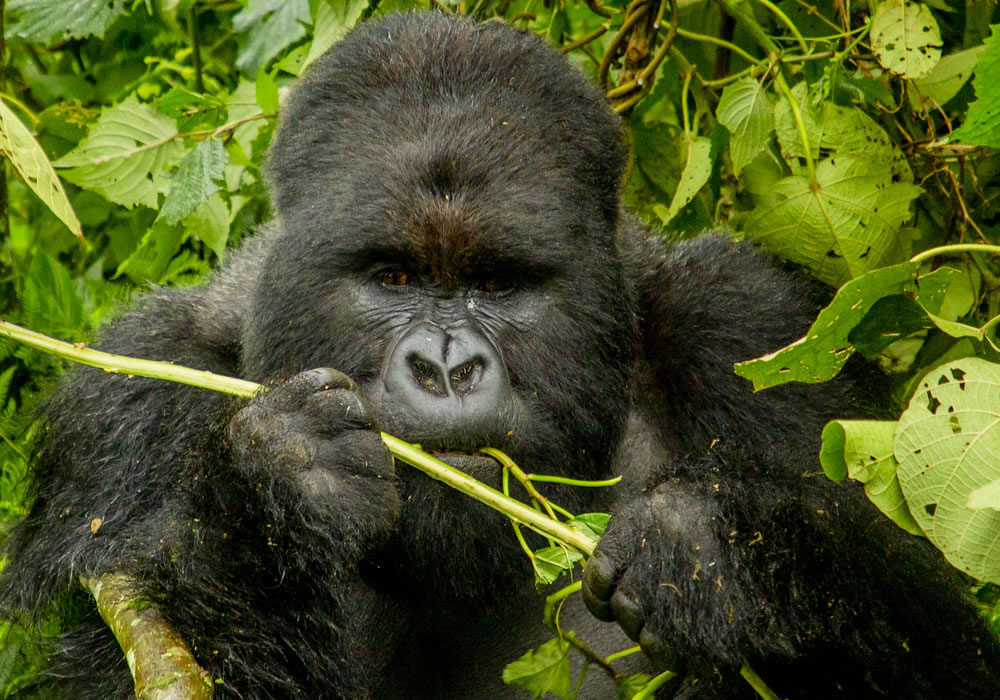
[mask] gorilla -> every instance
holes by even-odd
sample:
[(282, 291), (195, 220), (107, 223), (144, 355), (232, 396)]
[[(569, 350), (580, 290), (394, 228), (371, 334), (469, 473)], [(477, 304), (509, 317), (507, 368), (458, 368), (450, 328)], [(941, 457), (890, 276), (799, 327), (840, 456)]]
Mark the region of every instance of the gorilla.
[[(783, 697), (985, 698), (1000, 694), (1000, 656), (961, 579), (928, 544), (894, 527), (851, 485), (835, 485), (817, 472), (818, 437), (826, 419), (852, 409), (850, 383), (783, 387), (756, 395), (733, 371), (733, 362), (761, 355), (800, 337), (817, 310), (810, 284), (748, 246), (713, 233), (672, 245), (645, 230), (622, 206), (623, 125), (593, 84), (535, 36), (503, 26), (419, 11), (364, 23), (316, 63), (290, 92), (268, 165), (276, 215), (205, 287), (154, 290), (103, 331), (102, 349), (249, 378), (272, 388), (249, 401), (166, 382), (75, 369), (47, 405), (30, 512), (9, 539), (0, 603), (9, 614), (38, 615), (78, 596), (77, 577), (122, 571), (135, 579), (218, 682), (218, 698), (524, 698), (501, 680), (503, 666), (549, 638), (529, 564), (503, 516), (390, 458), (378, 429), (417, 443), (480, 480), (499, 487), (501, 468), (477, 448), (499, 447), (530, 472), (594, 479), (622, 474), (622, 484), (601, 490), (546, 483), (545, 494), (572, 512), (610, 511), (610, 525), (582, 573), (583, 595), (570, 598), (560, 621), (603, 655), (640, 644), (621, 671), (683, 670), (660, 697), (751, 698), (756, 694), (738, 675), (745, 660)], [(53, 654), (49, 677), (57, 697), (126, 698), (133, 692), (127, 665), (98, 616), (84, 614)], [(580, 698), (617, 697), (609, 674), (591, 669)]]

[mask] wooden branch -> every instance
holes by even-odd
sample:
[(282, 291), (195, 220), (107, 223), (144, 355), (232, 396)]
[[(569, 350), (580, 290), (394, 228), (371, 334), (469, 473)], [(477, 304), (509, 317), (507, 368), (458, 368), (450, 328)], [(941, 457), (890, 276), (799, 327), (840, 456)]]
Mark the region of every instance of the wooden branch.
[(136, 700), (211, 700), (214, 692), (213, 679), (197, 662), (178, 633), (162, 616), (151, 600), (136, 593), (132, 579), (123, 574), (106, 574), (96, 578), (85, 578), (80, 580), (94, 597), (99, 613), (113, 633), (124, 653), (135, 684)]

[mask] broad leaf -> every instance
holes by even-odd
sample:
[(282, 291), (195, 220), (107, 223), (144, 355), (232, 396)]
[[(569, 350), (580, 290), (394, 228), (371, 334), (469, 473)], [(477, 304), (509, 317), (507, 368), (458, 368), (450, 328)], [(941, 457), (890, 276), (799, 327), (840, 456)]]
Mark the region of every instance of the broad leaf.
[(125, 11), (125, 0), (10, 0), (5, 9), (17, 19), (7, 31), (8, 35), (18, 36), (27, 40), (46, 42), (57, 37), (61, 40), (85, 37), (91, 35), (102, 37), (110, 23)]
[(711, 140), (704, 137), (697, 137), (688, 141), (687, 160), (678, 185), (675, 191), (669, 208), (658, 205), (654, 205), (653, 209), (664, 225), (668, 223), (689, 203), (708, 180), (711, 173)]
[(249, 7), (233, 17), (233, 27), (239, 33), (245, 33), (235, 65), (249, 75), (255, 75), (283, 50), (306, 35), (306, 25), (311, 23), (308, 0), (249, 0)]
[(781, 257), (809, 267), (818, 279), (835, 286), (874, 269), (895, 263), (904, 257), (895, 235), (910, 216), (910, 203), (921, 191), (914, 185), (894, 183), (883, 164), (843, 156), (821, 161), (816, 168), (817, 185), (813, 187), (805, 176), (794, 175), (777, 182), (772, 203), (759, 207), (749, 216), (745, 225), (748, 235)]
[(554, 638), (540, 646), (537, 650), (527, 652), (517, 660), (505, 666), (502, 677), (505, 683), (515, 685), (531, 692), (534, 698), (540, 698), (548, 692), (562, 698), (568, 698), (570, 694), (571, 670), (568, 656), (569, 642), (558, 638)]
[(896, 476), (897, 463), (893, 453), (894, 435), (897, 425), (895, 421), (861, 421), (837, 420), (827, 424), (822, 433), (823, 444), (819, 459), (828, 477), (839, 484), (846, 476), (863, 484), (868, 498), (888, 517), (903, 529), (915, 535), (923, 534), (910, 512)]
[(968, 143), (1000, 148), (1000, 75), (1000, 24), (992, 26), (993, 33), (985, 42), (986, 49), (979, 59), (975, 69), (975, 77), (973, 83), (977, 98), (969, 107), (965, 123), (952, 134), (953, 138)]
[(923, 378), (901, 418), (896, 433), (895, 456), (899, 463), (898, 478), (911, 512), (924, 532), (954, 566), (981, 580), (1000, 583), (1000, 511), (989, 508), (970, 508), (968, 504), (974, 492), (1000, 479), (1000, 370), (1000, 366), (978, 358), (966, 358), (937, 367)]
[(739, 174), (767, 145), (770, 135), (774, 128), (774, 119), (770, 102), (766, 92), (758, 81), (749, 77), (727, 86), (723, 91), (717, 109), (717, 120), (728, 128), (732, 135), (730, 142), (730, 153), (735, 174)]
[(21, 177), (31, 189), (74, 234), (82, 238), (82, 227), (65, 193), (63, 186), (45, 153), (31, 133), (2, 100), (0, 100), (0, 153), (9, 159)]
[(319, 0), (314, 23), (313, 40), (305, 59), (302, 68), (310, 64), (344, 36), (357, 22), (363, 12), (369, 5), (369, 0)]
[(919, 78), (929, 73), (940, 59), (942, 43), (939, 26), (931, 11), (924, 5), (906, 0), (887, 0), (879, 5), (873, 14), (870, 36), (873, 48), (883, 67), (907, 78)]
[(158, 193), (165, 188), (164, 168), (177, 160), (183, 148), (175, 139), (177, 135), (176, 126), (171, 119), (130, 97), (125, 102), (105, 110), (86, 138), (71, 152), (53, 164), (58, 168), (69, 168), (61, 174), (68, 181), (101, 194), (110, 200), (130, 208), (138, 203), (156, 209)]
[(755, 391), (794, 381), (813, 383), (826, 381), (836, 376), (855, 350), (849, 340), (849, 334), (876, 302), (889, 295), (913, 292), (918, 266), (915, 262), (902, 264), (877, 270), (850, 281), (839, 290), (831, 303), (821, 311), (806, 336), (788, 346), (768, 355), (736, 364), (734, 369), (738, 375), (753, 381)]
[(202, 141), (180, 161), (178, 168), (171, 176), (168, 194), (160, 210), (160, 215), (170, 223), (176, 223), (193, 212), (219, 189), (219, 181), (223, 178), (226, 161), (226, 152), (222, 142), (215, 138), (209, 138)]
[(909, 93), (914, 106), (919, 107), (921, 98), (931, 100), (941, 107), (955, 96), (971, 77), (980, 55), (986, 49), (985, 44), (945, 56), (927, 75), (913, 82)]
[(561, 575), (572, 568), (574, 564), (582, 559), (582, 555), (575, 551), (556, 546), (540, 549), (534, 552), (534, 564), (537, 584), (548, 584), (553, 582)]
[[(913, 175), (905, 155), (878, 123), (856, 106), (841, 106), (825, 99), (817, 107), (814, 103), (817, 96), (810, 92), (806, 82), (800, 82), (791, 91), (796, 102), (808, 137), (811, 154), (814, 160), (839, 156), (851, 156), (889, 169), (893, 183), (913, 183)], [(799, 161), (805, 154), (798, 125), (787, 100), (779, 100), (774, 107), (776, 135), (784, 158), (795, 174), (803, 174), (805, 170)]]

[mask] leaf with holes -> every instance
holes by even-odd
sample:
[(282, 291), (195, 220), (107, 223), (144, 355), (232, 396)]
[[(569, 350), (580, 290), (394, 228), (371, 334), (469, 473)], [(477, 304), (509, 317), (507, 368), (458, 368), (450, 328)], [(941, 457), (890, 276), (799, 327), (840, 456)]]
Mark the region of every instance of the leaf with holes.
[(31, 133), (1, 99), (0, 102), (0, 154), (9, 158), (19, 175), (31, 189), (74, 234), (82, 238), (82, 227), (68, 199), (61, 183), (45, 153)]
[(914, 185), (893, 182), (890, 174), (883, 164), (855, 158), (838, 157), (824, 160), (816, 166), (816, 187), (805, 176), (793, 175), (778, 182), (774, 188), (774, 197), (751, 214), (744, 225), (748, 234), (778, 256), (810, 268), (816, 277), (834, 287), (874, 269), (898, 262), (905, 257), (895, 234), (910, 217), (910, 203), (922, 190)]
[(1000, 24), (993, 26), (993, 33), (985, 42), (985, 51), (979, 58), (975, 68), (975, 77), (973, 83), (977, 99), (969, 107), (965, 123), (953, 133), (953, 138), (967, 143), (1000, 148), (1000, 75)]
[[(905, 155), (880, 125), (857, 106), (841, 106), (826, 98), (816, 104), (821, 95), (810, 92), (807, 82), (801, 81), (791, 91), (808, 137), (810, 152), (814, 160), (847, 156), (873, 163), (890, 170), (892, 183), (913, 183), (913, 175)], [(795, 174), (804, 174), (805, 169), (801, 160), (805, 154), (798, 123), (787, 100), (779, 100), (774, 107), (775, 132), (783, 157)]]
[(868, 498), (888, 517), (903, 529), (915, 535), (923, 534), (909, 511), (896, 475), (897, 465), (893, 451), (893, 439), (897, 423), (892, 421), (837, 420), (827, 424), (822, 433), (822, 447), (819, 458), (827, 476), (837, 483), (848, 477), (863, 484)]
[(735, 174), (739, 175), (743, 168), (766, 147), (774, 126), (774, 118), (769, 99), (761, 84), (757, 80), (748, 77), (728, 86), (723, 90), (717, 109), (717, 120), (731, 131), (730, 152)]
[(989, 508), (971, 508), (969, 502), (972, 494), (1000, 479), (1000, 366), (978, 358), (966, 358), (937, 367), (922, 378), (897, 428), (894, 452), (899, 465), (897, 475), (910, 510), (920, 527), (953, 565), (980, 580), (1000, 583), (1000, 511)]
[(911, 79), (919, 78), (929, 73), (940, 60), (942, 44), (939, 26), (929, 8), (924, 5), (904, 0), (886, 0), (873, 12), (870, 36), (873, 48), (882, 66), (895, 73)]
[(165, 168), (173, 164), (181, 155), (182, 147), (174, 138), (178, 134), (173, 120), (130, 97), (125, 102), (105, 110), (86, 138), (72, 151), (54, 163), (54, 167), (67, 169), (62, 174), (65, 179), (86, 189), (97, 192), (112, 201), (130, 208), (136, 204), (157, 208), (158, 193), (166, 188)]

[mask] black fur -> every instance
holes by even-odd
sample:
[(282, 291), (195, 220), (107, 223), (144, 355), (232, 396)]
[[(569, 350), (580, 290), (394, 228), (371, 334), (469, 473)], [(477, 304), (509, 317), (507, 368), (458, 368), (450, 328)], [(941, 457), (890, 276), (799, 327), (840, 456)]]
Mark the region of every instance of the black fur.
[[(269, 164), (278, 216), (204, 288), (154, 291), (104, 331), (102, 349), (247, 377), (275, 388), (251, 402), (165, 382), (76, 369), (48, 405), (31, 512), (9, 541), (1, 601), (9, 613), (38, 613), (76, 591), (75, 577), (119, 570), (137, 578), (220, 684), (217, 697), (520, 697), (499, 679), (504, 665), (547, 638), (529, 567), (503, 517), (403, 465), (394, 467), (373, 426), (421, 443), (497, 486), (496, 464), (456, 452), (488, 444), (505, 450), (528, 471), (591, 478), (622, 473), (626, 482), (607, 492), (555, 486), (544, 490), (571, 511), (612, 510), (612, 523), (584, 575), (586, 605), (639, 641), (654, 664), (681, 661), (688, 672), (671, 690), (679, 697), (753, 697), (737, 672), (745, 659), (781, 694), (802, 697), (982, 698), (996, 695), (998, 654), (957, 576), (926, 543), (895, 528), (854, 488), (817, 475), (818, 436), (825, 420), (850, 409), (845, 385), (785, 387), (754, 395), (731, 366), (795, 340), (815, 314), (806, 285), (750, 248), (714, 235), (667, 247), (621, 209), (619, 184), (625, 158), (618, 120), (593, 85), (534, 37), (500, 26), (418, 12), (363, 24), (315, 65), (292, 92)], [(89, 616), (54, 658), (52, 684), (64, 697), (114, 698), (132, 693), (127, 668), (96, 615)], [(598, 622), (576, 597), (562, 614), (562, 623), (606, 654), (632, 645), (616, 626)], [(614, 697), (605, 674), (591, 669), (582, 697)]]

